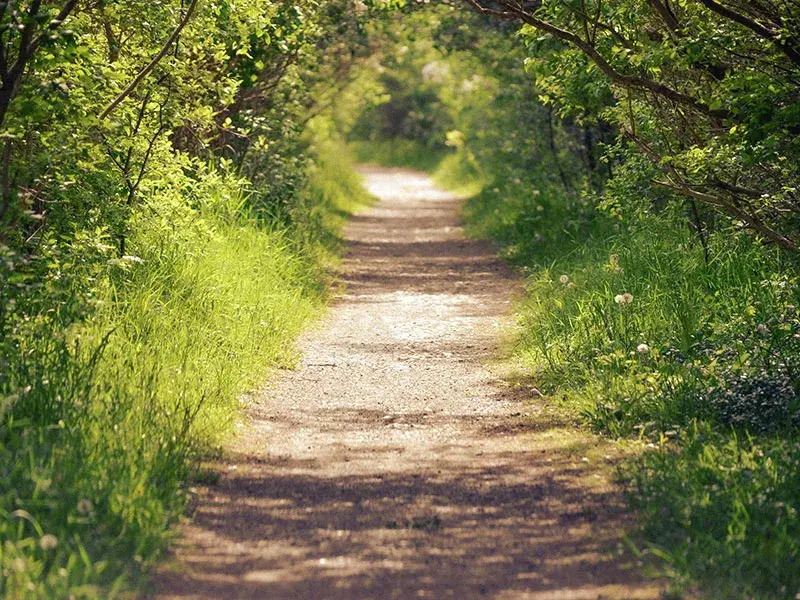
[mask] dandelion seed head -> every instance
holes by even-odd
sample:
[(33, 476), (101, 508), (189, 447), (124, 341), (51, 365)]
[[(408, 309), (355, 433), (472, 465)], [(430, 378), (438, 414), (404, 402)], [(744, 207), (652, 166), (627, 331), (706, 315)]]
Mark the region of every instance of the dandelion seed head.
[(620, 305), (624, 303), (625, 301), (622, 294), (618, 294), (614, 297), (614, 301), (618, 304)]
[(650, 348), (647, 344), (643, 343), (642, 343), (637, 346), (637, 352), (640, 354), (646, 354), (650, 352)]
[(757, 330), (760, 334), (765, 335), (769, 333), (769, 328), (763, 323), (761, 323), (757, 325)]
[(564, 274), (560, 276), (559, 280), (561, 283), (567, 285), (565, 284), (569, 283), (569, 276), (565, 274)]
[(633, 302), (634, 298), (632, 294), (628, 293), (624, 293), (622, 296), (624, 301), (624, 303), (629, 304)]
[(78, 502), (77, 507), (78, 513), (84, 516), (88, 516), (93, 510), (93, 506), (92, 502), (88, 499), (83, 499)]
[(573, 289), (576, 288), (576, 284), (572, 282), (569, 282), (566, 287), (569, 289)]
[(56, 548), (59, 544), (58, 540), (55, 535), (49, 534), (45, 534), (40, 538), (39, 543), (40, 546), (43, 550), (48, 551)]

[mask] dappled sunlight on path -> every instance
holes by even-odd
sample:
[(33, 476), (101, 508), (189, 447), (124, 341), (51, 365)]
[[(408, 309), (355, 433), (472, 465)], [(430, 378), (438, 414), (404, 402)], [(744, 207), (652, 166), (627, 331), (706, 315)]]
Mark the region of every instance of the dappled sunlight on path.
[(371, 599), (398, 598), (597, 599), (658, 598), (658, 589), (637, 579), (615, 552), (625, 521), (618, 495), (586, 446), (599, 443), (566, 426), (536, 417), (536, 407), (525, 402), (525, 393), (502, 383), (484, 365), (497, 354), (504, 331), (510, 328), (511, 299), (521, 286), (485, 244), (464, 240), (458, 220), (459, 199), (434, 188), (426, 176), (406, 171), (364, 167), (368, 188), (382, 202), (350, 223), (347, 232), (349, 247), (341, 277), (347, 286), (321, 329), (305, 337), (302, 365), (255, 398), (250, 425), (241, 431), (226, 458), (215, 465), (222, 473), (220, 481), (203, 489), (174, 561), (157, 574), (157, 598)]

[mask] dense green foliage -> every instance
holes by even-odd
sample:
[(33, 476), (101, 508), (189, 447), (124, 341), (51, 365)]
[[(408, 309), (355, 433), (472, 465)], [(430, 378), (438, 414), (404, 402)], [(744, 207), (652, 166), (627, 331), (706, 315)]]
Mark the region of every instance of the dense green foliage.
[(320, 309), (327, 285), (325, 271), (337, 244), (336, 229), (344, 214), (366, 198), (324, 114), (337, 90), (335, 77), (346, 75), (365, 52), (364, 9), (349, 2), (163, 2), (29, 2), (0, 3), (0, 120), (3, 157), (0, 172), (0, 594), (10, 598), (116, 597), (128, 592), (142, 570), (156, 558), (187, 499), (187, 482), (198, 457), (219, 443), (237, 417), (240, 395), (261, 381), (268, 370), (293, 363), (293, 338)]
[[(534, 75), (542, 101), (558, 106), (562, 114), (576, 119), (599, 118), (615, 126), (628, 148), (650, 159), (638, 174), (638, 184), (662, 188), (685, 201), (715, 208), (771, 243), (790, 251), (797, 252), (798, 204), (798, 76), (800, 72), (800, 45), (797, 28), (800, 9), (789, 1), (752, 2), (705, 0), (625, 0), (620, 2), (544, 0), (521, 4), (511, 0), (465, 0), (479, 10), (522, 24), (520, 35), (529, 48), (525, 67)], [(697, 227), (704, 230), (707, 219), (700, 213), (694, 220)]]
[[(644, 517), (640, 551), (656, 557), (678, 589), (698, 586), (713, 598), (793, 598), (800, 590), (800, 499), (797, 494), (800, 408), (800, 321), (796, 253), (747, 219), (752, 218), (787, 237), (796, 233), (795, 188), (796, 148), (796, 65), (782, 47), (692, 2), (569, 2), (495, 3), (514, 14), (484, 19), (447, 8), (414, 16), (395, 29), (395, 49), (385, 53), (377, 83), (386, 87), (376, 101), (394, 106), (368, 108), (351, 134), (360, 153), (403, 162), (403, 153), (436, 153), (435, 175), (445, 185), (481, 190), (466, 203), (465, 216), (473, 234), (497, 239), (505, 256), (527, 275), (517, 352), (527, 376), (545, 397), (598, 431), (642, 440), (645, 452), (623, 470), (632, 502)], [(591, 38), (620, 74), (659, 82), (695, 99), (672, 99), (640, 82), (609, 77), (576, 45), (532, 27), (524, 12)], [(403, 113), (403, 129), (369, 128), (369, 121)], [(655, 7), (669, 6), (682, 25), (672, 33)], [(781, 16), (790, 28), (792, 8), (778, 3), (758, 3)], [(749, 213), (747, 217), (729, 210), (728, 200)], [(759, 200), (736, 196), (757, 189)], [(716, 77), (706, 70), (721, 65)], [(418, 155), (410, 163), (426, 164)]]

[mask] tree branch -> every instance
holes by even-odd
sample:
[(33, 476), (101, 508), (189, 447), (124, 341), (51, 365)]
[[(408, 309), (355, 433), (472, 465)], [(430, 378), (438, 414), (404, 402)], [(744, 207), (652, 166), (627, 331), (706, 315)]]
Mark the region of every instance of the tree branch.
[(541, 19), (526, 11), (518, 4), (514, 3), (510, 0), (499, 0), (500, 4), (508, 10), (500, 11), (489, 9), (483, 6), (476, 0), (465, 0), (480, 13), (501, 18), (521, 21), (572, 45), (579, 49), (594, 62), (597, 66), (612, 82), (623, 87), (650, 91), (674, 102), (691, 108), (696, 111), (709, 117), (722, 120), (732, 118), (731, 112), (723, 109), (713, 109), (703, 102), (691, 96), (652, 79), (636, 75), (626, 75), (619, 72), (610, 64), (594, 46), (577, 35)]
[(785, 39), (781, 37), (780, 32), (769, 28), (754, 20), (719, 3), (714, 0), (696, 0), (713, 12), (739, 24), (751, 30), (761, 37), (769, 40), (775, 44), (793, 63), (800, 65), (800, 51)]
[(98, 117), (102, 120), (106, 118), (125, 100), (168, 53), (170, 49), (190, 20), (200, 0), (192, 0), (184, 16), (176, 28), (165, 43), (159, 52), (137, 75), (131, 82), (103, 111)]

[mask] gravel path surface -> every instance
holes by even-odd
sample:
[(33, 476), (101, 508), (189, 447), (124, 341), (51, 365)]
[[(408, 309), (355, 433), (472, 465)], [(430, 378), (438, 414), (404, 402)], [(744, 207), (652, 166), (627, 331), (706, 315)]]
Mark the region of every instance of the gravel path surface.
[(156, 574), (157, 599), (376, 599), (405, 598), (586, 599), (658, 598), (658, 589), (637, 579), (613, 553), (625, 521), (617, 494), (594, 459), (599, 441), (536, 416), (536, 406), (491, 373), (485, 364), (497, 356), (504, 330), (510, 327), (511, 300), (521, 285), (485, 244), (465, 240), (458, 219), (460, 200), (435, 188), (426, 176), (404, 170), (364, 167), (368, 187), (382, 202), (352, 220), (345, 233), (350, 247), (343, 265), (344, 291), (321, 328), (302, 340), (303, 363), (256, 397), (249, 426), (242, 431), (219, 466), (220, 481), (201, 490), (192, 522), (186, 526), (173, 563)]

